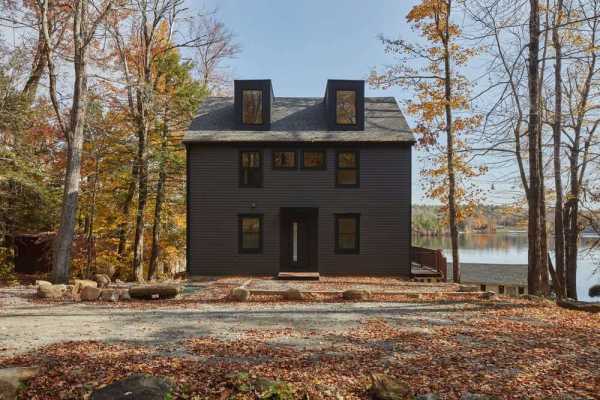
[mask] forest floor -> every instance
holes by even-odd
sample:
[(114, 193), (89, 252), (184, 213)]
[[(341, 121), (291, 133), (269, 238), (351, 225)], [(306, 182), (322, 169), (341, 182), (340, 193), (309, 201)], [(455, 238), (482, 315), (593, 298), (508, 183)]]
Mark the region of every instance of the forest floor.
[(197, 282), (183, 299), (157, 302), (102, 303), (43, 302), (33, 299), (25, 289), (0, 289), (0, 366), (40, 366), (41, 373), (24, 388), (21, 399), (84, 399), (93, 389), (137, 371), (162, 376), (174, 381), (176, 398), (225, 399), (229, 395), (228, 374), (239, 371), (289, 382), (299, 399), (309, 393), (311, 399), (365, 399), (371, 373), (385, 373), (407, 382), (414, 393), (437, 393), (443, 398), (454, 399), (469, 391), (504, 398), (600, 398), (600, 315), (561, 309), (550, 302), (503, 298), (492, 300), (453, 299), (447, 300), (424, 299), (408, 301), (374, 299), (368, 302), (324, 301), (294, 302), (257, 300), (244, 303), (232, 303), (223, 299), (228, 282)]

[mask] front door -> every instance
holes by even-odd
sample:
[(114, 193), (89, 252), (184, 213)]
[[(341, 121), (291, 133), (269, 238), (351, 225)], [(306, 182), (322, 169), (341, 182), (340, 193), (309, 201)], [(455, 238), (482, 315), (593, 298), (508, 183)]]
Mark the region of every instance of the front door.
[(317, 227), (318, 213), (317, 209), (293, 208), (281, 208), (281, 265), (280, 270), (284, 272), (318, 272), (317, 259)]

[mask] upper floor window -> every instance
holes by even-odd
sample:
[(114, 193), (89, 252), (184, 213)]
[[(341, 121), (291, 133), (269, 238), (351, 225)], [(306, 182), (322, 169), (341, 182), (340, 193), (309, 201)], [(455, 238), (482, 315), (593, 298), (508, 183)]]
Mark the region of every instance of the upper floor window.
[(260, 151), (240, 151), (240, 172), (239, 181), (241, 187), (262, 187), (262, 159)]
[(336, 167), (336, 186), (345, 187), (359, 187), (359, 152), (352, 150), (347, 150), (337, 152)]
[(336, 90), (336, 123), (339, 125), (356, 125), (356, 112), (357, 114), (356, 105), (356, 91), (352, 90)]
[(326, 169), (326, 154), (324, 150), (304, 150), (302, 160), (302, 169), (313, 169), (322, 170)]
[(243, 214), (239, 216), (239, 253), (258, 253), (262, 252), (263, 233), (262, 222), (262, 215), (258, 214)]
[(358, 254), (360, 251), (360, 214), (335, 214), (335, 234), (336, 236), (335, 241), (336, 245), (335, 247), (336, 253), (349, 254)]
[(296, 169), (297, 164), (296, 161), (296, 151), (292, 150), (274, 150), (272, 160), (273, 158), (273, 169)]
[(263, 125), (262, 91), (260, 90), (242, 90), (242, 123), (249, 125)]

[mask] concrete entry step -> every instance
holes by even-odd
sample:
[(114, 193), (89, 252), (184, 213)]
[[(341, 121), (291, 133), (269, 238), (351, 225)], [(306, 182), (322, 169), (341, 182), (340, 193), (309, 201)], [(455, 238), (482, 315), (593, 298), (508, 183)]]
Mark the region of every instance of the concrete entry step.
[(317, 272), (279, 272), (277, 278), (283, 280), (319, 280), (321, 275)]

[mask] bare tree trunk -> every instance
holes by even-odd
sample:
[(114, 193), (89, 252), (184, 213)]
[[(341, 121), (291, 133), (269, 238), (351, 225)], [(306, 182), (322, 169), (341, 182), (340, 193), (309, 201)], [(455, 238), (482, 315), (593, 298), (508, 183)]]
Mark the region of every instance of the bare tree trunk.
[(138, 129), (138, 152), (137, 156), (138, 170), (138, 199), (136, 217), (136, 222), (134, 242), (134, 247), (133, 270), (136, 281), (140, 282), (144, 281), (143, 261), (144, 245), (144, 214), (147, 201), (148, 191), (148, 176), (147, 153), (147, 144), (148, 130), (145, 120)]
[(63, 203), (59, 230), (54, 244), (53, 261), (53, 278), (54, 282), (66, 283), (69, 278), (72, 245), (74, 237), (80, 187), (81, 171), (81, 160), (87, 100), (86, 49), (82, 31), (86, 16), (86, 5), (84, 0), (80, 0), (75, 3), (73, 23), (74, 49), (74, 88), (69, 127), (67, 134), (67, 165), (65, 177), (63, 196)]
[(38, 40), (36, 52), (33, 62), (32, 70), (30, 75), (23, 89), (22, 93), (26, 95), (31, 99), (33, 99), (37, 91), (38, 86), (42, 76), (47, 64), (46, 47), (43, 30), (41, 28), (38, 35)]
[(450, 36), (449, 27), (451, 8), (451, 0), (447, 0), (447, 11), (445, 17), (444, 30), (441, 35), (444, 48), (444, 87), (445, 105), (447, 148), (447, 162), (449, 190), (448, 195), (448, 212), (452, 251), (453, 282), (460, 282), (460, 268), (458, 242), (457, 211), (456, 196), (456, 183), (454, 167), (454, 136), (452, 114), (452, 82), (449, 45)]
[(129, 214), (131, 206), (136, 190), (138, 177), (137, 176), (137, 160), (133, 162), (131, 177), (126, 196), (121, 208), (123, 216), (123, 221), (119, 225), (117, 233), (118, 241), (117, 254), (120, 261), (123, 262), (126, 255), (126, 249), (127, 235), (129, 228)]
[(540, 131), (539, 108), (539, 44), (540, 28), (538, 0), (530, 0), (529, 37), (528, 87), (529, 91), (529, 113), (528, 130), (530, 190), (528, 194), (528, 288), (529, 293), (537, 295), (544, 295), (540, 261), (542, 256), (541, 251), (541, 232), (540, 203), (541, 186), (540, 182), (541, 170), (539, 155), (539, 141)]
[(158, 270), (158, 264), (160, 252), (161, 219), (162, 215), (162, 208), (164, 203), (165, 197), (166, 167), (166, 160), (165, 160), (168, 142), (167, 141), (167, 127), (165, 122), (164, 132), (162, 136), (160, 153), (161, 157), (160, 164), (159, 176), (156, 189), (156, 200), (154, 218), (152, 240), (151, 254), (149, 266), (149, 277), (151, 280), (157, 278)]
[(561, 170), (561, 148), (562, 110), (562, 49), (559, 34), (559, 26), (563, 9), (563, 0), (558, 0), (556, 15), (552, 32), (552, 39), (555, 50), (555, 74), (554, 78), (555, 92), (555, 99), (554, 118), (552, 127), (553, 131), (553, 161), (556, 199), (555, 200), (554, 225), (555, 255), (555, 279), (554, 286), (558, 297), (562, 298), (566, 296), (565, 285), (566, 278), (565, 273), (565, 235), (563, 217), (564, 213), (563, 204), (563, 192)]

